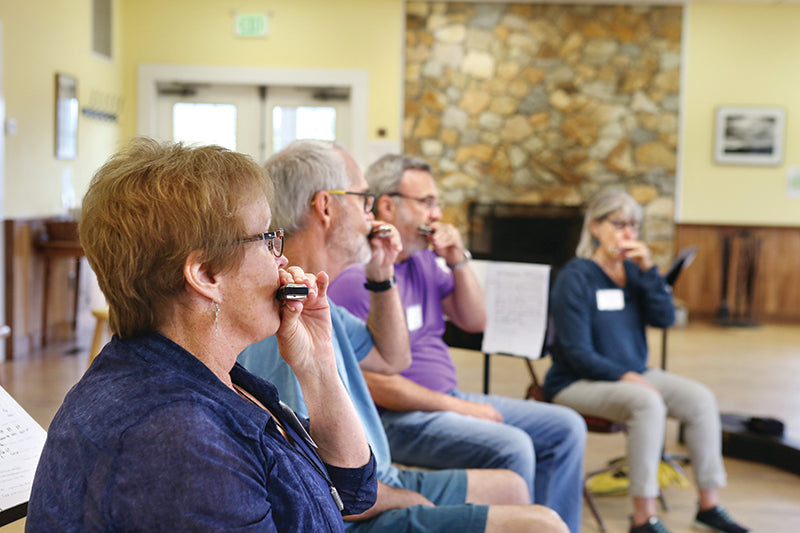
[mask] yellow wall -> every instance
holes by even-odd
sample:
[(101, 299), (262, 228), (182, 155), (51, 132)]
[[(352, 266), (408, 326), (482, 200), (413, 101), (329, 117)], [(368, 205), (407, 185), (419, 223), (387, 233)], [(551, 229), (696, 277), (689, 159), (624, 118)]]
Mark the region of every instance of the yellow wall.
[[(6, 116), (17, 120), (18, 134), (6, 137), (4, 216), (10, 218), (64, 214), (61, 199), (61, 182), (64, 169), (71, 169), (78, 204), (86, 188), (93, 172), (117, 146), (119, 128), (117, 124), (79, 116), (78, 158), (70, 161), (57, 160), (54, 155), (55, 74), (60, 71), (77, 77), (79, 102), (82, 107), (89, 104), (92, 94), (121, 95), (121, 70), (119, 61), (112, 62), (91, 54), (91, 0), (0, 0), (0, 20), (3, 24), (3, 61), (6, 107)], [(114, 56), (119, 57), (118, 45)]]
[[(366, 69), (369, 74), (368, 136), (375, 140), (377, 128), (386, 128), (388, 139), (400, 138), (403, 0), (115, 0), (115, 62), (95, 57), (90, 51), (90, 0), (0, 0), (0, 18), (3, 28), (6, 115), (17, 120), (19, 133), (6, 139), (4, 214), (7, 218), (61, 214), (61, 176), (64, 168), (72, 168), (77, 198), (83, 195), (93, 171), (114, 151), (120, 140), (136, 133), (136, 68), (139, 63), (174, 63), (234, 66)], [(789, 166), (800, 165), (800, 156), (793, 146), (800, 137), (800, 99), (796, 97), (800, 81), (800, 67), (795, 56), (800, 48), (800, 4), (691, 3), (687, 8), (687, 51), (678, 217), (680, 222), (800, 225), (800, 199), (786, 198), (786, 171)], [(746, 167), (714, 165), (712, 158), (714, 108), (720, 105), (757, 105), (785, 107), (787, 114), (784, 163), (778, 167)], [(81, 106), (88, 104), (93, 92), (124, 95), (124, 105), (120, 125), (79, 117), (79, 159), (59, 162), (53, 155), (54, 75), (59, 70), (78, 77)], [(271, 35), (266, 39), (236, 39), (232, 29), (234, 8), (243, 12), (271, 11)]]
[[(800, 165), (800, 150), (796, 147), (800, 137), (800, 31), (800, 4), (690, 3), (688, 7), (688, 54), (684, 105), (684, 131), (681, 146), (682, 166), (678, 217), (680, 222), (693, 223), (795, 226), (800, 224), (800, 198), (787, 198), (787, 167)], [(742, 166), (718, 165), (713, 162), (713, 137), (715, 108), (722, 105), (783, 107), (787, 111), (783, 163), (779, 166)]]
[[(378, 128), (385, 128), (389, 139), (400, 139), (402, 45), (404, 22), (403, 0), (239, 0), (234, 2), (214, 0), (124, 0), (124, 13), (125, 86), (129, 94), (135, 95), (136, 67), (142, 63), (167, 63), (197, 65), (269, 67), (276, 68), (363, 69), (369, 73), (368, 138), (374, 138)], [(242, 13), (271, 11), (270, 35), (263, 39), (236, 38), (233, 31), (233, 9)], [(123, 130), (128, 136), (136, 133), (135, 110), (130, 106), (126, 111)]]

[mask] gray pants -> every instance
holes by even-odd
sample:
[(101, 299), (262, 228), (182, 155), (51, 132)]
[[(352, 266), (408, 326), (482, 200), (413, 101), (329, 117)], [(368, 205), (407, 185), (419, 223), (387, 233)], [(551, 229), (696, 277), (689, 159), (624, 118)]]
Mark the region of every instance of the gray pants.
[(629, 493), (632, 497), (656, 497), (659, 492), (657, 474), (664, 443), (665, 420), (668, 415), (685, 423), (685, 439), (691, 460), (696, 484), (700, 490), (725, 486), (726, 478), (721, 452), (721, 429), (719, 413), (714, 395), (706, 386), (696, 381), (657, 369), (650, 369), (642, 375), (660, 391), (660, 395), (642, 385), (628, 382), (579, 380), (559, 392), (552, 401), (573, 408), (582, 414), (595, 416), (627, 424), (628, 430), (627, 448)]

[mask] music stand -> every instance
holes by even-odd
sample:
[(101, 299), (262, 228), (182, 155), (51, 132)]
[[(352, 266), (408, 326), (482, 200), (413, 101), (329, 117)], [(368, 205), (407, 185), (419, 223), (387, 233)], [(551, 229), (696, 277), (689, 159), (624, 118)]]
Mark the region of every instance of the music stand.
[[(686, 269), (692, 262), (697, 254), (698, 246), (690, 246), (682, 249), (677, 255), (668, 268), (664, 275), (665, 282), (671, 289), (677, 280), (682, 271)], [(662, 370), (666, 370), (667, 328), (662, 328), (662, 355), (661, 366)]]
[[(665, 283), (672, 289), (680, 274), (692, 263), (698, 251), (698, 246), (692, 246), (681, 249), (664, 274)], [(680, 465), (681, 462), (687, 464), (689, 461), (687, 456), (680, 454), (669, 454), (664, 451), (662, 453), (662, 460), (664, 460), (680, 473), (686, 475)], [(661, 370), (666, 370), (667, 348), (667, 334), (668, 328), (662, 328), (661, 365)], [(683, 432), (683, 425), (679, 429), (679, 442), (684, 443)]]

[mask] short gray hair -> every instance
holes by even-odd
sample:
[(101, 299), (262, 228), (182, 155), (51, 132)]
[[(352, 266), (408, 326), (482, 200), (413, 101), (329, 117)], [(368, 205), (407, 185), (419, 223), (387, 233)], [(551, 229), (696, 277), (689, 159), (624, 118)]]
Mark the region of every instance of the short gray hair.
[[(422, 159), (399, 154), (388, 154), (383, 156), (369, 166), (365, 173), (365, 177), (369, 184), (370, 191), (379, 197), (383, 195), (399, 192), (399, 187), (405, 171), (410, 170), (421, 170), (432, 174), (432, 166)], [(373, 209), (377, 210), (377, 201)]]
[(351, 182), (341, 150), (336, 144), (328, 141), (308, 140), (296, 140), (279, 152), (268, 159), (264, 166), (274, 185), (274, 196), (271, 202), (272, 212), (271, 228), (283, 228), (287, 237), (305, 227), (310, 205), (316, 192), (327, 190), (346, 190)]
[(597, 248), (596, 239), (591, 235), (590, 227), (591, 221), (601, 221), (614, 212), (621, 211), (626, 218), (634, 220), (639, 224), (642, 219), (642, 208), (630, 195), (623, 191), (611, 189), (602, 191), (594, 196), (587, 206), (580, 238), (576, 251), (576, 256), (587, 259), (592, 257)]

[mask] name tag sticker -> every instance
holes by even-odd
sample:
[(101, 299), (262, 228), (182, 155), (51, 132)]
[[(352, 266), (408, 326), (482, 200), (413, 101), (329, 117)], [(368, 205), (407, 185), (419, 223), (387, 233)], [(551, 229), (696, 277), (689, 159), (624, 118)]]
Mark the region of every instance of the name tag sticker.
[(600, 311), (616, 311), (625, 309), (624, 295), (622, 289), (602, 289), (596, 291), (597, 309)]
[(422, 327), (422, 310), (421, 305), (413, 305), (408, 307), (406, 311), (406, 318), (409, 331), (414, 331)]

